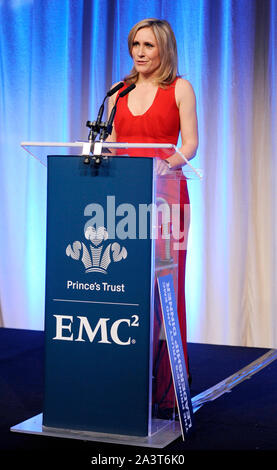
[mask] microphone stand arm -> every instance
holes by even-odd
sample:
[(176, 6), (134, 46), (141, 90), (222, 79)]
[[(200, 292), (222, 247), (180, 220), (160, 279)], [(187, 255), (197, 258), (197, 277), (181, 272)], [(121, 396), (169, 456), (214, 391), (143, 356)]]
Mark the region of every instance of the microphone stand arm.
[[(117, 107), (117, 103), (119, 99), (129, 93), (137, 85), (132, 84), (126, 88), (123, 92), (119, 93), (114, 106), (111, 111), (108, 121), (102, 123), (102, 118), (104, 109), (104, 105), (106, 98), (110, 96), (123, 87), (124, 83), (121, 82), (108, 92), (100, 108), (98, 113), (97, 120), (92, 122), (87, 121), (86, 125), (90, 128), (90, 130), (88, 138), (88, 142), (91, 144), (90, 149), (90, 153), (93, 153), (93, 147), (98, 134), (100, 133), (100, 143), (104, 142), (107, 138), (112, 132), (114, 119)], [(102, 159), (102, 155), (93, 155), (94, 162), (97, 166), (101, 164)], [(86, 155), (84, 159), (85, 164), (90, 164), (90, 156)]]
[(120, 93), (119, 94), (117, 98), (114, 106), (111, 111), (108, 121), (105, 123), (103, 123), (102, 129), (100, 135), (100, 141), (103, 142), (112, 132), (114, 119), (117, 108), (117, 103), (119, 99), (123, 97), (135, 88), (137, 86), (134, 84), (129, 85), (125, 90)]
[(108, 121), (103, 123), (102, 123), (101, 127), (100, 136), (100, 142), (102, 142), (106, 140), (109, 135), (111, 135), (113, 127), (113, 123), (116, 111), (116, 103), (112, 110)]

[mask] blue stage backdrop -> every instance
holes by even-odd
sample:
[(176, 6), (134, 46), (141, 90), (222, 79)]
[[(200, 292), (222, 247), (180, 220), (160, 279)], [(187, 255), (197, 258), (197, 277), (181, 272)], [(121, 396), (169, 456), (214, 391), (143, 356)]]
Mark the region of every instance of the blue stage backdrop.
[(86, 120), (94, 120), (106, 90), (129, 71), (132, 62), (127, 52), (127, 34), (134, 23), (146, 17), (166, 18), (176, 33), (179, 55), (179, 72), (193, 84), (197, 98), (199, 122), (200, 146), (193, 163), (204, 170), (205, 180), (189, 184), (192, 212), (187, 271), (188, 334), (191, 341), (277, 347), (277, 327), (276, 316), (277, 292), (275, 285), (277, 273), (276, 251), (277, 241), (276, 183), (276, 83), (277, 17), (275, 0), (135, 0), (0, 0), (0, 290), (0, 324), (7, 327), (43, 329), (44, 311), (46, 206), (46, 168), (20, 148), (20, 141), (71, 141), (87, 138)]

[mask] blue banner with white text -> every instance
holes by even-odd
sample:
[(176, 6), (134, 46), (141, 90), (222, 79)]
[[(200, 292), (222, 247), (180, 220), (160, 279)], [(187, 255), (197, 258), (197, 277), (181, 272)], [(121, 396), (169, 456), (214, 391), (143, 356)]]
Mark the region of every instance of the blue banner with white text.
[(186, 367), (183, 350), (180, 332), (175, 293), (174, 290), (173, 278), (171, 274), (169, 274), (158, 278), (158, 283), (165, 330), (172, 375), (178, 409), (183, 439), (191, 434), (193, 427), (193, 412), (188, 381)]

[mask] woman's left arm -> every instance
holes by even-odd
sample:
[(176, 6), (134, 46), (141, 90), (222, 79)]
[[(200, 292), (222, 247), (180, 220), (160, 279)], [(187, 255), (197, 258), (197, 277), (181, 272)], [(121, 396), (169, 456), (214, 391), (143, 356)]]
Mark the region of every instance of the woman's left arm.
[[(196, 100), (194, 91), (190, 83), (186, 80), (182, 79), (178, 79), (176, 83), (175, 92), (176, 102), (179, 110), (180, 122), (180, 127), (182, 144), (179, 150), (186, 158), (188, 160), (192, 159), (196, 153), (198, 145), (198, 128), (196, 108)], [(166, 158), (172, 168), (177, 169), (184, 165), (184, 161), (180, 155), (175, 154), (170, 157)]]

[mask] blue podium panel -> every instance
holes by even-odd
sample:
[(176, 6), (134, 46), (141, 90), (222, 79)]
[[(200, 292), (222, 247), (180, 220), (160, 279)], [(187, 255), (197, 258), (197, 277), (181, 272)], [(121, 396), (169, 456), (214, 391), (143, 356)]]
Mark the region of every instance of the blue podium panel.
[(153, 202), (153, 159), (120, 157), (104, 160), (101, 167), (85, 166), (81, 157), (49, 156), (48, 161), (47, 257), (45, 316), (45, 388), (43, 415), (43, 426), (141, 436), (148, 435), (151, 416), (151, 399), (152, 353), (150, 328), (153, 285), (153, 243), (150, 236), (144, 236), (145, 227), (141, 228), (139, 222), (140, 210)]

